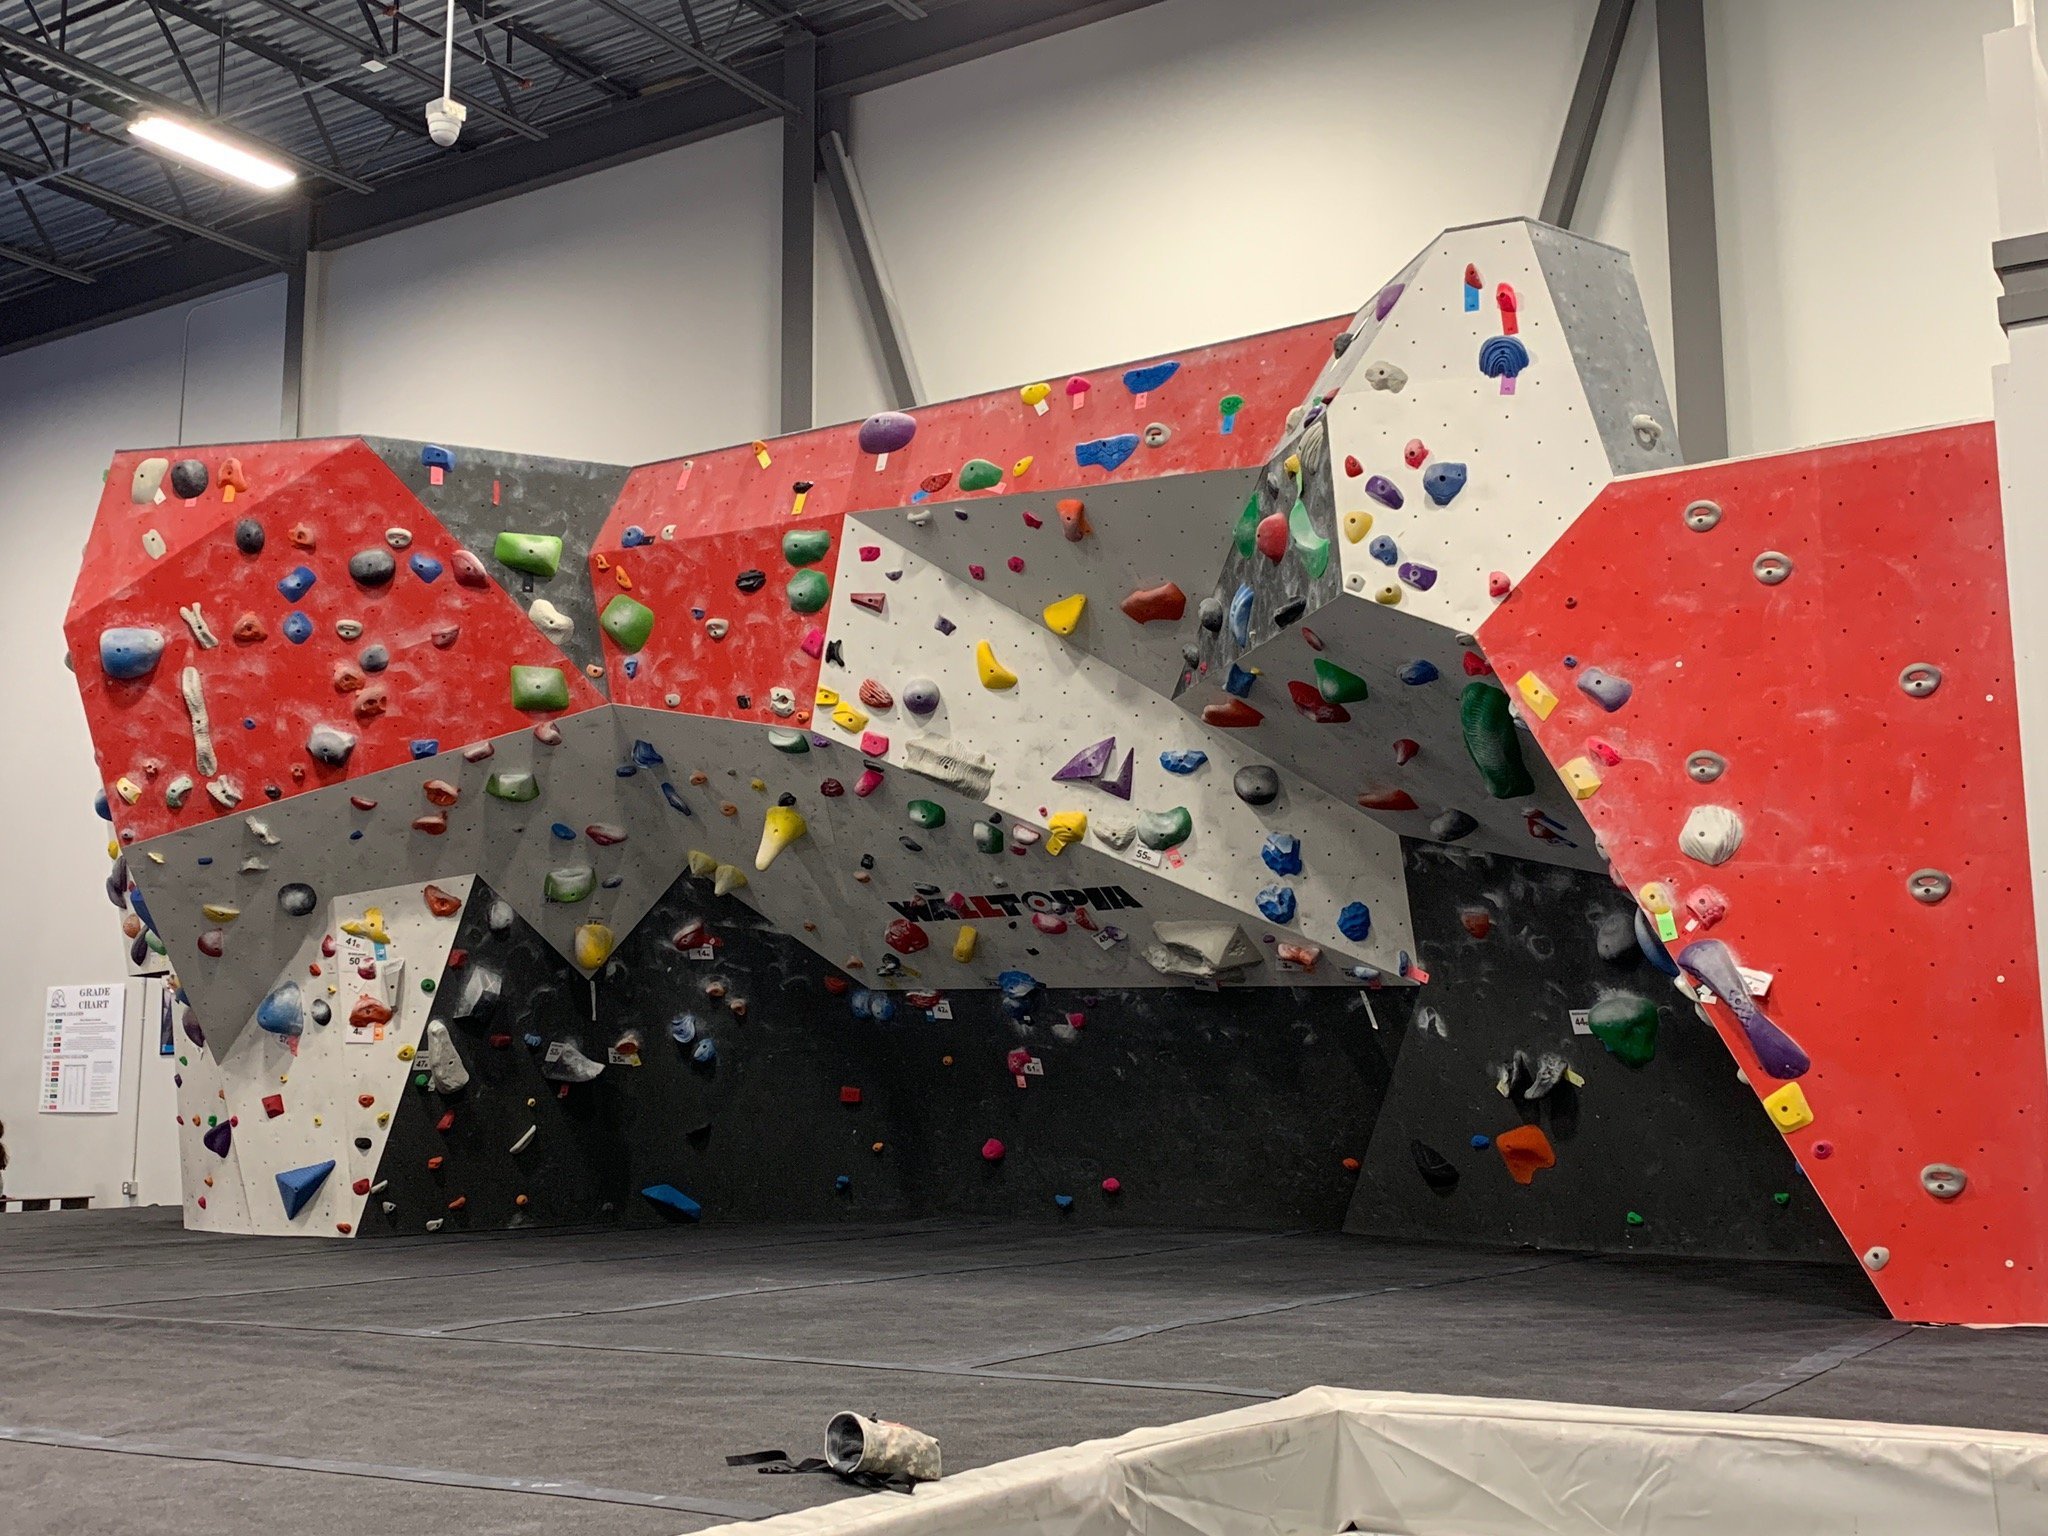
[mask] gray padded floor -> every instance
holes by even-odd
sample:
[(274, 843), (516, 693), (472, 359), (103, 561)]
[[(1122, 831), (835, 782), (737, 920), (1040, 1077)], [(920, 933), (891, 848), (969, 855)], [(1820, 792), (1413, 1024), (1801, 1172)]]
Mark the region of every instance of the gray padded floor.
[(1328, 1233), (1260, 1234), (932, 1222), (861, 1228), (741, 1227), (337, 1243), (191, 1236), (168, 1210), (0, 1216), (0, 1527), (12, 1533), (177, 1536), (575, 1532), (652, 1536), (847, 1496), (836, 1480), (727, 1468), (726, 1454), (773, 1448), (814, 1455), (825, 1419), (841, 1407), (879, 1413), (936, 1433), (952, 1470), (1220, 1410), (1318, 1384), (1730, 1411), (1787, 1412), (2048, 1431), (2048, 1334), (1905, 1328), (1886, 1321), (1857, 1271), (1805, 1265), (1599, 1258), (1385, 1244)]

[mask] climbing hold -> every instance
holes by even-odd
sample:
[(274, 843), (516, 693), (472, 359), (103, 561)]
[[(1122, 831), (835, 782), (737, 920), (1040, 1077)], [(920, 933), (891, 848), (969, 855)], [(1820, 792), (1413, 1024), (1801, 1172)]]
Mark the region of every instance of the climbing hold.
[(916, 678), (905, 684), (902, 695), (903, 706), (911, 713), (921, 717), (931, 715), (939, 705), (940, 695), (936, 683), (926, 678)]
[(1793, 562), (1789, 557), (1778, 551), (1766, 551), (1756, 556), (1752, 566), (1754, 576), (1761, 583), (1768, 586), (1775, 586), (1787, 580), (1793, 571)]
[(1924, 868), (1913, 872), (1908, 878), (1907, 889), (1914, 900), (1929, 905), (1937, 904), (1949, 896), (1952, 886), (1951, 878), (1943, 871), (1931, 868)]
[(1788, 1082), (1761, 1100), (1773, 1121), (1782, 1132), (1788, 1134), (1812, 1124), (1815, 1118), (1801, 1087), (1797, 1082)]
[(672, 1185), (663, 1183), (647, 1186), (640, 1191), (641, 1197), (667, 1219), (694, 1222), (701, 1218), (702, 1208), (699, 1203)]
[(573, 904), (587, 899), (597, 887), (594, 870), (588, 865), (558, 867), (549, 871), (544, 878), (544, 898), (548, 903)]
[(1285, 513), (1275, 511), (1262, 519), (1256, 527), (1254, 541), (1256, 551), (1276, 564), (1284, 555), (1288, 545), (1288, 522)]
[(1678, 836), (1679, 849), (1689, 857), (1713, 867), (1724, 863), (1739, 850), (1743, 837), (1743, 823), (1735, 811), (1720, 806), (1702, 805), (1691, 809)]
[(520, 572), (551, 579), (557, 572), (563, 551), (563, 541), (559, 536), (505, 532), (498, 533), (494, 545), (494, 556), (500, 563)]
[(1368, 552), (1371, 557), (1383, 564), (1391, 566), (1396, 565), (1399, 559), (1398, 545), (1391, 537), (1383, 534), (1372, 539), (1368, 546)]
[(1159, 759), (1162, 768), (1166, 771), (1183, 775), (1193, 773), (1209, 760), (1207, 754), (1199, 749), (1174, 749), (1161, 752)]
[(1411, 1140), (1411, 1158), (1426, 1184), (1432, 1189), (1442, 1192), (1448, 1192), (1456, 1187), (1460, 1177), (1459, 1170), (1438, 1152), (1419, 1139)]
[(1658, 1009), (1650, 1001), (1632, 993), (1619, 992), (1602, 996), (1587, 1014), (1587, 1027), (1609, 1053), (1630, 1067), (1642, 1067), (1655, 1057), (1659, 1023)]
[(1081, 811), (1054, 812), (1047, 820), (1048, 832), (1045, 844), (1048, 855), (1057, 857), (1066, 847), (1084, 838), (1088, 824), (1088, 815)]
[(540, 785), (533, 774), (523, 771), (494, 772), (486, 779), (485, 790), (489, 796), (507, 802), (526, 802), (539, 798)]
[(1811, 1069), (1808, 1054), (1757, 1006), (1728, 945), (1718, 940), (1707, 939), (1688, 944), (1677, 956), (1677, 964), (1700, 985), (1706, 987), (1722, 1000), (1742, 1025), (1765, 1073), (1781, 1080), (1797, 1079)]
[(268, 1033), (286, 1037), (295, 1037), (302, 1034), (304, 1025), (304, 1007), (301, 989), (296, 981), (286, 981), (268, 993), (258, 1005), (255, 1016), (258, 1026)]
[(1475, 681), (1466, 685), (1460, 697), (1460, 721), (1466, 748), (1490, 795), (1496, 799), (1513, 799), (1533, 793), (1535, 784), (1523, 761), (1506, 693), (1484, 682)]
[(1576, 682), (1578, 689), (1610, 714), (1625, 706), (1632, 695), (1632, 684), (1625, 679), (1607, 673), (1597, 668), (1584, 668), (1578, 675)]
[(1662, 440), (1663, 425), (1650, 415), (1639, 413), (1631, 417), (1631, 429), (1638, 446), (1646, 451), (1654, 451)]
[(1070, 782), (1098, 779), (1107, 769), (1109, 763), (1114, 757), (1116, 739), (1113, 735), (1078, 751), (1051, 777), (1057, 782)]
[(1159, 852), (1178, 845), (1191, 835), (1193, 826), (1191, 814), (1185, 807), (1177, 806), (1165, 811), (1139, 813), (1137, 839), (1146, 847)]
[(1488, 594), (1495, 599), (1505, 599), (1512, 590), (1512, 582), (1505, 572), (1495, 571), (1488, 576)]
[(570, 701), (566, 676), (559, 668), (515, 665), (510, 668), (511, 700), (514, 708), (524, 711), (551, 711), (568, 709)]
[(824, 558), (830, 549), (831, 537), (829, 530), (820, 528), (792, 529), (784, 534), (781, 545), (784, 558), (791, 565), (801, 567), (811, 565)]
[(1526, 707), (1540, 720), (1546, 720), (1557, 707), (1558, 699), (1545, 683), (1532, 672), (1525, 672), (1516, 685)]
[(1186, 595), (1178, 585), (1170, 581), (1155, 587), (1136, 589), (1123, 599), (1120, 605), (1122, 612), (1133, 621), (1141, 624), (1164, 621), (1173, 622), (1180, 620), (1185, 613)]
[(1439, 574), (1433, 567), (1417, 562), (1402, 562), (1398, 568), (1399, 579), (1405, 584), (1419, 591), (1428, 591), (1433, 587)]
[(1558, 768), (1559, 777), (1576, 799), (1582, 801), (1588, 799), (1598, 791), (1603, 779), (1589, 757), (1580, 756), (1569, 759)]
[(279, 906), (287, 915), (298, 917), (309, 915), (318, 903), (316, 894), (312, 886), (294, 881), (280, 887), (277, 896)]
[(1277, 770), (1265, 764), (1253, 764), (1237, 769), (1233, 776), (1233, 790), (1241, 801), (1254, 806), (1264, 806), (1273, 803), (1278, 797), (1280, 786)]
[(994, 691), (1006, 690), (1015, 686), (1019, 680), (1017, 675), (998, 661), (989, 640), (980, 640), (976, 646), (976, 661), (979, 680), (984, 688)]
[(1365, 488), (1366, 494), (1381, 505), (1390, 509), (1398, 509), (1404, 505), (1404, 496), (1392, 481), (1381, 475), (1372, 475), (1366, 482)]
[(1397, 676), (1402, 683), (1409, 686), (1423, 686), (1438, 680), (1441, 672), (1433, 663), (1423, 658), (1417, 658), (1402, 665), (1397, 671)]
[(637, 653), (646, 645), (655, 623), (655, 615), (652, 609), (627, 594), (619, 593), (611, 598), (599, 616), (599, 625), (622, 650)]
[(1693, 532), (1705, 532), (1717, 527), (1723, 516), (1721, 507), (1714, 501), (1703, 499), (1690, 502), (1683, 511), (1683, 519)]
[(287, 601), (298, 602), (317, 581), (317, 575), (307, 566), (301, 565), (296, 567), (277, 582), (277, 589)]
[(765, 872), (782, 852), (808, 831), (806, 819), (791, 806), (770, 806), (765, 813), (764, 824), (755, 859), (755, 870)]
[(969, 460), (959, 471), (957, 482), (960, 491), (975, 491), (987, 489), (999, 484), (1003, 477), (1003, 472), (997, 465), (985, 459), (975, 458)]
[(576, 928), (573, 939), (573, 961), (581, 970), (592, 971), (601, 966), (610, 955), (617, 941), (611, 927), (601, 923), (585, 923)]
[(347, 564), (350, 577), (364, 587), (380, 587), (388, 584), (395, 577), (396, 561), (388, 549), (373, 547), (358, 552), (350, 557)]
[(945, 809), (935, 801), (920, 798), (910, 801), (906, 807), (906, 812), (913, 823), (922, 829), (933, 830), (944, 826), (946, 819)]
[(1363, 371), (1363, 376), (1368, 385), (1377, 390), (1399, 393), (1409, 380), (1405, 370), (1383, 359), (1369, 364)]
[(161, 486), (170, 468), (169, 459), (151, 456), (140, 461), (133, 472), (131, 480), (131, 502), (137, 505), (151, 504), (162, 499)]
[(1204, 706), (1201, 717), (1205, 724), (1221, 728), (1248, 728), (1261, 724), (1263, 714), (1240, 698), (1232, 696)]
[(905, 413), (892, 411), (875, 414), (863, 422), (858, 433), (858, 445), (862, 453), (875, 456), (878, 460), (876, 468), (880, 469), (890, 453), (898, 451), (907, 446), (915, 435), (917, 428), (915, 418)]
[(1304, 868), (1300, 850), (1301, 846), (1299, 837), (1292, 833), (1274, 832), (1267, 835), (1261, 847), (1261, 860), (1275, 874), (1287, 876), (1300, 874)]
[(1887, 1247), (1879, 1245), (1867, 1249), (1862, 1256), (1862, 1261), (1866, 1267), (1873, 1272), (1881, 1271), (1889, 1262), (1891, 1255)]
[(1256, 894), (1255, 901), (1260, 911), (1268, 920), (1278, 924), (1285, 924), (1292, 921), (1297, 912), (1297, 899), (1291, 887), (1275, 884), (1264, 887)]
[(1494, 1146), (1501, 1156), (1511, 1177), (1520, 1185), (1530, 1185), (1538, 1171), (1555, 1166), (1556, 1156), (1548, 1138), (1540, 1127), (1535, 1125), (1520, 1125), (1502, 1133), (1494, 1139)]
[(1074, 594), (1049, 604), (1042, 610), (1045, 625), (1055, 633), (1064, 637), (1072, 635), (1078, 626), (1088, 601), (1085, 594)]
[(1921, 662), (1910, 664), (1901, 671), (1898, 680), (1899, 685), (1910, 697), (1921, 698), (1929, 696), (1939, 688), (1943, 680), (1942, 669), (1930, 663)]
[(821, 571), (806, 568), (791, 577), (785, 588), (786, 601), (791, 610), (801, 614), (815, 613), (825, 607), (830, 597), (830, 583)]
[(331, 1159), (319, 1163), (281, 1171), (274, 1175), (287, 1220), (293, 1219), (312, 1201), (336, 1166), (335, 1161)]
[(1423, 475), (1423, 487), (1432, 502), (1439, 507), (1447, 506), (1460, 493), (1467, 483), (1468, 469), (1465, 463), (1453, 461), (1440, 461), (1430, 465)]
[(1967, 1187), (1967, 1176), (1963, 1169), (1944, 1163), (1930, 1163), (1920, 1170), (1919, 1178), (1924, 1190), (1937, 1200), (1948, 1201), (1956, 1199)]
[(1502, 335), (1491, 338), (1482, 344), (1478, 355), (1479, 369), (1484, 376), (1502, 380), (1502, 393), (1512, 393), (1516, 376), (1528, 366), (1530, 358), (1527, 348), (1517, 337)]
[(99, 650), (102, 669), (109, 678), (119, 681), (130, 681), (149, 676), (158, 664), (166, 644), (165, 636), (154, 628), (127, 626), (106, 628), (99, 636)]
[(1140, 439), (1136, 434), (1121, 434), (1075, 445), (1074, 453), (1077, 465), (1082, 467), (1097, 466), (1107, 472), (1113, 472), (1127, 462), (1139, 445)]
[(923, 927), (909, 919), (900, 917), (890, 922), (885, 931), (884, 940), (889, 948), (899, 954), (906, 955), (924, 950), (929, 944), (929, 935)]
[(1689, 777), (1695, 782), (1705, 784), (1717, 781), (1727, 769), (1726, 759), (1716, 752), (1702, 749), (1688, 754), (1685, 765)]

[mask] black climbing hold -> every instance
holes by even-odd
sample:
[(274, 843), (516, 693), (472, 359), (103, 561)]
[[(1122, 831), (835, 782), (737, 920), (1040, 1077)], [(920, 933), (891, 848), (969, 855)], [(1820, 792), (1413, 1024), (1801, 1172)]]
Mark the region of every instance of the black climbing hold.
[(315, 1023), (319, 1025), (325, 1025), (331, 1021), (332, 1013), (331, 1006), (323, 999), (315, 999), (310, 1006), (309, 1011)]
[(797, 802), (794, 793), (784, 792), (777, 798), (777, 805), (784, 807), (794, 807)]
[(765, 572), (751, 568), (740, 572), (734, 583), (741, 593), (751, 593), (759, 591), (765, 586), (767, 578)]
[(281, 909), (291, 916), (306, 916), (313, 912), (317, 903), (317, 897), (313, 888), (308, 884), (293, 882), (280, 887), (277, 898)]
[(1333, 357), (1341, 358), (1347, 350), (1353, 339), (1352, 333), (1347, 332), (1341, 332), (1332, 341)]
[(1304, 597), (1297, 597), (1279, 606), (1271, 616), (1276, 627), (1282, 629), (1288, 628), (1302, 618), (1306, 611), (1308, 600)]
[(1254, 764), (1240, 768), (1233, 776), (1233, 788), (1238, 797), (1247, 804), (1261, 806), (1270, 804), (1277, 798), (1280, 786), (1277, 771), (1270, 766)]
[(825, 660), (831, 664), (843, 667), (845, 664), (842, 653), (842, 641), (836, 639), (829, 641), (826, 647)]
[(209, 475), (206, 465), (198, 459), (183, 459), (172, 465), (169, 474), (173, 495), (183, 499), (193, 499), (203, 494), (209, 485)]
[(265, 546), (265, 532), (261, 524), (253, 518), (245, 518), (238, 521), (234, 531), (234, 540), (237, 547), (242, 553), (252, 555), (260, 553)]
[(1453, 808), (1445, 811), (1430, 822), (1430, 835), (1439, 842), (1449, 843), (1457, 841), (1469, 835), (1480, 825), (1475, 818), (1461, 810)]
[(860, 857), (859, 864), (861, 869), (866, 870), (873, 870), (875, 862), (872, 854), (864, 854)]
[(370, 587), (379, 587), (388, 584), (395, 574), (396, 562), (390, 550), (380, 547), (372, 547), (352, 555), (348, 562), (349, 575), (359, 584)]
[(1459, 1170), (1436, 1150), (1420, 1140), (1411, 1140), (1411, 1155), (1420, 1174), (1429, 1187), (1440, 1192), (1447, 1192), (1455, 1188), (1459, 1180)]

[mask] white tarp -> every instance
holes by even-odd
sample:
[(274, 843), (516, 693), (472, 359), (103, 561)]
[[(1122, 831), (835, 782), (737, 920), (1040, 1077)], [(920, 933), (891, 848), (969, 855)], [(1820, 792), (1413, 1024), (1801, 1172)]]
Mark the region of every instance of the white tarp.
[(768, 1520), (715, 1528), (739, 1536), (860, 1533), (899, 1536), (1327, 1536), (1350, 1529), (1396, 1536), (1930, 1536), (2040, 1536), (2048, 1531), (2048, 1436), (1800, 1418), (1662, 1412), (1565, 1404), (1314, 1388), (1276, 1402), (1046, 1452), (960, 1474), (905, 1494), (870, 1495)]

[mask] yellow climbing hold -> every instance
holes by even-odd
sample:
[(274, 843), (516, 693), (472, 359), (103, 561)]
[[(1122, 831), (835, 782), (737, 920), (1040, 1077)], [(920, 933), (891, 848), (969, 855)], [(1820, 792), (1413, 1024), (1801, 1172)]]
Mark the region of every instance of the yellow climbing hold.
[(689, 872), (695, 878), (711, 878), (719, 868), (719, 861), (712, 855), (700, 849), (693, 848), (686, 853)]
[(1587, 756), (1579, 756), (1568, 761), (1559, 768), (1560, 776), (1575, 798), (1582, 801), (1588, 799), (1598, 791), (1602, 782), (1599, 771)]
[(125, 775), (117, 780), (114, 787), (118, 795), (126, 804), (133, 805), (140, 799), (141, 788)]
[(977, 641), (976, 652), (977, 667), (981, 684), (989, 690), (1006, 690), (1015, 686), (1018, 681), (1017, 675), (1001, 664), (995, 656), (991, 643), (987, 640)]
[(1790, 1133), (1812, 1124), (1815, 1117), (1798, 1082), (1788, 1082), (1764, 1098), (1763, 1103), (1781, 1132)]
[(852, 733), (860, 731), (867, 725), (869, 716), (849, 703), (841, 703), (832, 712), (832, 721), (842, 729)]
[(1517, 688), (1527, 706), (1539, 720), (1546, 720), (1558, 704), (1558, 697), (1532, 672), (1527, 672), (1517, 681)]
[(745, 873), (732, 864), (719, 863), (713, 873), (714, 893), (719, 896), (725, 896), (735, 889), (745, 886), (748, 882)]
[(1298, 454), (1290, 454), (1284, 462), (1284, 467), (1288, 475), (1299, 478), (1301, 471), (1301, 461)]
[(1343, 529), (1347, 541), (1355, 544), (1364, 540), (1371, 531), (1374, 521), (1372, 513), (1363, 511), (1355, 511), (1344, 514)]
[(973, 925), (963, 925), (957, 930), (952, 948), (952, 953), (955, 960), (964, 963), (972, 959), (978, 945), (978, 931)]
[(1015, 462), (1011, 472), (1012, 480), (1020, 479), (1028, 472), (1035, 462), (1035, 455), (1026, 455)]
[(399, 1046), (395, 1054), (400, 1061), (409, 1061), (413, 1059), (416, 1053), (414, 1047), (409, 1044)]
[(1390, 583), (1383, 586), (1374, 593), (1375, 602), (1390, 606), (1397, 605), (1401, 602), (1401, 587), (1396, 583)]
[(367, 909), (362, 919), (345, 920), (341, 926), (343, 932), (353, 936), (367, 938), (378, 944), (389, 944), (393, 942), (385, 927), (382, 909), (374, 906)]
[(579, 968), (588, 971), (597, 969), (608, 959), (616, 943), (613, 930), (603, 923), (587, 923), (577, 927), (574, 936), (574, 961)]
[(240, 909), (233, 905), (222, 903), (207, 903), (202, 906), (202, 912), (207, 919), (217, 924), (232, 923), (240, 914)]
[(1086, 606), (1087, 600), (1085, 594), (1075, 594), (1047, 605), (1042, 612), (1045, 625), (1055, 633), (1064, 637), (1073, 634), (1079, 623)]
[(1069, 845), (1083, 840), (1089, 819), (1084, 811), (1065, 811), (1052, 814), (1048, 819), (1048, 834), (1045, 844), (1047, 854), (1057, 856)]
[(1051, 392), (1048, 383), (1038, 382), (1024, 386), (1019, 392), (1020, 397), (1025, 405), (1043, 414), (1043, 408)]
[(840, 697), (834, 690), (820, 686), (816, 691), (815, 700), (816, 705), (821, 708), (832, 708), (840, 702)]
[(804, 817), (792, 807), (778, 806), (769, 807), (765, 815), (764, 828), (755, 859), (755, 870), (764, 872), (784, 850), (807, 833), (807, 823)]

